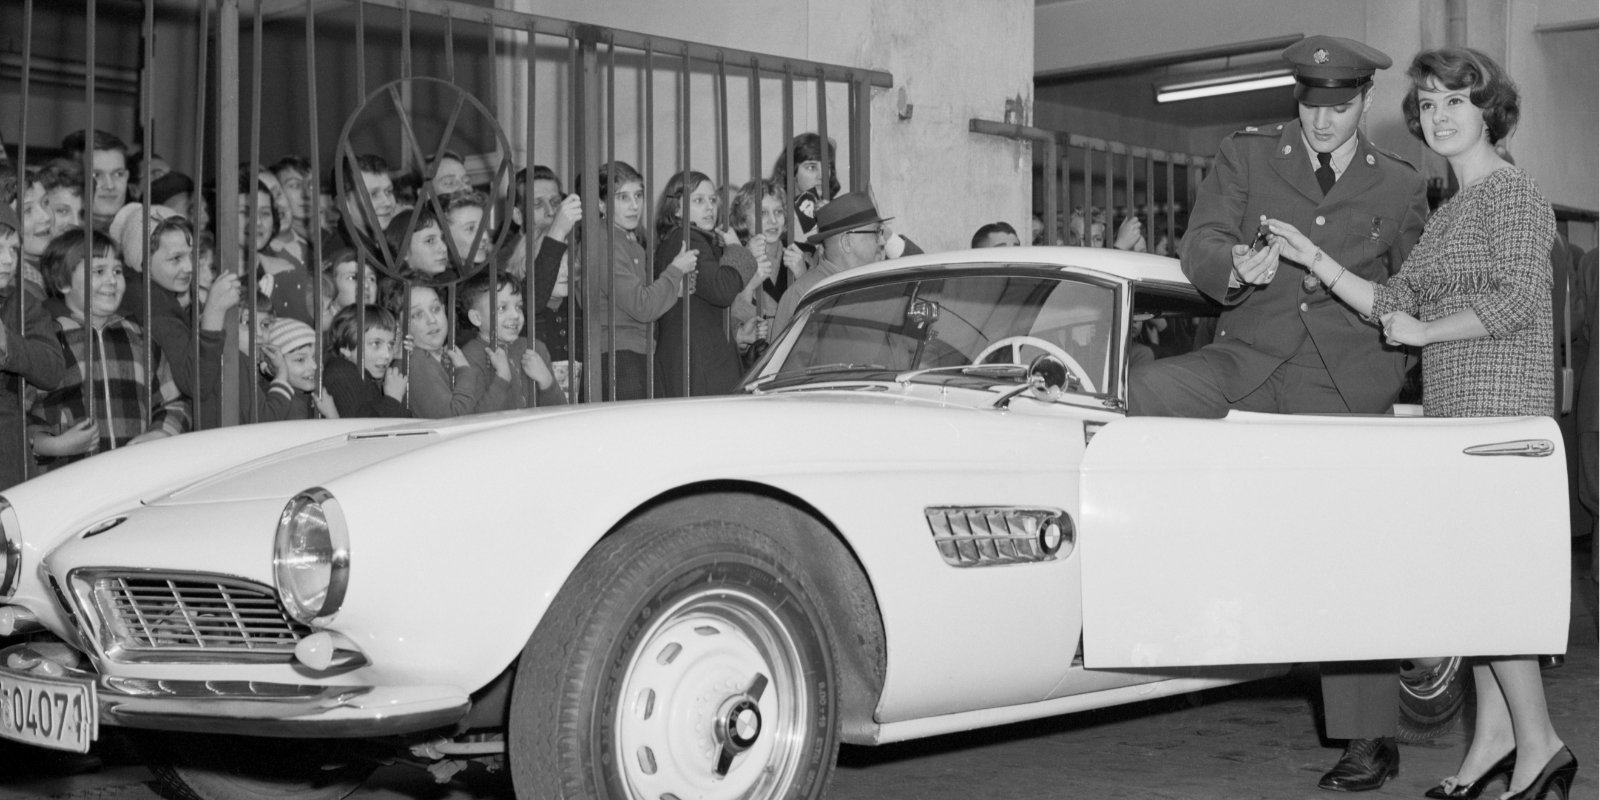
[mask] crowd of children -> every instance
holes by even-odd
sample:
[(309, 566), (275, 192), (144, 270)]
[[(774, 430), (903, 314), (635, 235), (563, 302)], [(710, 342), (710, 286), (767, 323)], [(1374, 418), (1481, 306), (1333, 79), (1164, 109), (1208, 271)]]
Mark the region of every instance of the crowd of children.
[[(744, 368), (765, 349), (776, 301), (809, 264), (805, 241), (818, 209), (839, 191), (829, 142), (804, 133), (776, 161), (771, 176), (730, 191), (692, 168), (673, 174), (660, 195), (650, 195), (643, 175), (624, 161), (605, 164), (595, 177), (606, 235), (583, 264), (581, 182), (567, 195), (557, 174), (543, 165), (519, 172), (502, 207), (473, 186), (465, 158), (445, 152), (412, 182), (416, 196), (397, 196), (396, 177), (378, 155), (360, 156), (338, 190), (315, 179), (306, 160), (292, 155), (239, 178), (238, 259), (217, 255), (211, 213), (216, 196), (155, 157), (141, 159), (112, 134), (98, 131), (67, 136), (58, 159), (27, 171), (0, 164), (0, 386), (0, 488), (88, 455), (222, 424), (327, 417), (441, 417), (555, 405), (588, 398), (581, 368), (585, 352), (595, 353), (600, 400), (695, 396), (733, 392)], [(237, 314), (235, 392), (222, 392), (229, 312)], [(223, 414), (224, 396), (239, 398), (233, 414)]]

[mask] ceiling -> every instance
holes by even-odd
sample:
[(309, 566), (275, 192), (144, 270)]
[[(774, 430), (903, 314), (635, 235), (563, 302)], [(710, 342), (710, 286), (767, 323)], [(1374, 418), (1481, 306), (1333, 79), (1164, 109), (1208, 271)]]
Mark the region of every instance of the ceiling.
[[(1223, 75), (1284, 67), (1280, 55), (1283, 44), (1273, 43), (1268, 49), (1220, 56), (1209, 54), (1177, 55), (1160, 59), (1080, 70), (1069, 74), (1036, 77), (1035, 101), (1116, 114), (1121, 116), (1190, 130), (1212, 127), (1237, 127), (1292, 118), (1297, 111), (1292, 86), (1157, 105), (1154, 85), (1189, 81)], [(1035, 0), (1040, 5), (1060, 0)]]

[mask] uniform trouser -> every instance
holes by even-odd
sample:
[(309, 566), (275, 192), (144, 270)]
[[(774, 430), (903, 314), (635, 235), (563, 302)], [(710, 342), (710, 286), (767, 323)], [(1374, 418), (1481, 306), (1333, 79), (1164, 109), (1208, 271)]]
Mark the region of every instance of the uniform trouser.
[[(1351, 412), (1315, 351), (1303, 351), (1278, 366), (1258, 388), (1233, 401), (1228, 400), (1212, 362), (1199, 351), (1143, 364), (1130, 373), (1130, 415), (1143, 415), (1221, 418), (1231, 409), (1272, 413), (1346, 413)], [(1394, 661), (1332, 662), (1322, 664), (1322, 687), (1326, 734), (1330, 740), (1394, 736), (1398, 720), (1398, 667)]]
[(1129, 384), (1130, 415), (1220, 418), (1232, 409), (1269, 413), (1348, 413), (1352, 411), (1338, 391), (1330, 375), (1308, 340), (1306, 349), (1281, 364), (1257, 387), (1242, 397), (1229, 401), (1213, 361), (1205, 356), (1203, 350), (1141, 364), (1130, 371)]

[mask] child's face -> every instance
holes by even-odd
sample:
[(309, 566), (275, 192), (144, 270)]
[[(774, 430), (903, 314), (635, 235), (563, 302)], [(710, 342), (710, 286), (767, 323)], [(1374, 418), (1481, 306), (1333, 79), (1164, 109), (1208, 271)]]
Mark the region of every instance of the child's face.
[(53, 235), (54, 220), (44, 188), (41, 183), (30, 183), (23, 197), (21, 219), (24, 237), (23, 247), (25, 253), (32, 257), (36, 257), (42, 254)]
[[(357, 302), (358, 269), (356, 261), (343, 261), (335, 267), (335, 284), (336, 290), (335, 307), (341, 309)], [(366, 271), (362, 296), (359, 302), (370, 304), (375, 302), (377, 289), (377, 281), (373, 270)]]
[(309, 197), (306, 190), (308, 186), (305, 174), (293, 168), (288, 168), (277, 175), (283, 192), (288, 202), (289, 209), (293, 219), (303, 221), (309, 217)]
[(638, 180), (624, 183), (611, 193), (610, 202), (610, 211), (613, 222), (617, 227), (630, 231), (637, 229), (641, 220), (643, 205), (643, 184)]
[(485, 211), (481, 207), (464, 206), (450, 211), (448, 217), (450, 232), (459, 257), (465, 262), (471, 254), (471, 263), (480, 264), (487, 261), (489, 244), (487, 235), (478, 245), (475, 253), (472, 248)]
[(315, 348), (313, 344), (305, 344), (283, 355), (285, 370), (284, 377), (291, 387), (300, 391), (315, 392), (318, 388), (318, 365), (314, 352)]
[(529, 202), (532, 214), (532, 229), (536, 237), (543, 237), (553, 223), (555, 212), (562, 200), (557, 183), (549, 180), (535, 180)]
[(429, 222), (427, 226), (417, 229), (410, 238), (406, 255), (406, 262), (413, 269), (428, 275), (434, 275), (444, 272), (448, 267), (448, 248), (444, 241), (442, 232), (436, 222)]
[(758, 229), (769, 241), (777, 241), (783, 231), (785, 220), (785, 210), (782, 203), (777, 197), (766, 195), (761, 199), (759, 226), (751, 225), (752, 229)]
[(93, 205), (94, 213), (103, 217), (113, 215), (126, 203), (129, 172), (126, 167), (126, 156), (117, 150), (94, 150), (92, 154), (92, 164), (94, 179), (94, 192)]
[(796, 166), (796, 192), (801, 192), (815, 189), (821, 184), (821, 165), (819, 160), (811, 160), (802, 162)]
[(716, 227), (719, 199), (716, 189), (710, 181), (701, 181), (689, 195), (685, 215), (689, 222), (699, 229), (709, 231)]
[[(126, 286), (121, 260), (112, 253), (93, 257), (90, 261), (90, 277), (88, 317), (94, 321), (101, 321), (115, 314), (119, 308)], [(81, 266), (72, 274), (72, 280), (64, 299), (69, 308), (76, 314), (84, 315), (85, 270)]]
[[(269, 192), (262, 190), (256, 193), (257, 206), (254, 225), (252, 227), (248, 198), (240, 198), (238, 212), (241, 247), (249, 247), (253, 241), (253, 250), (260, 251), (266, 246), (273, 236), (273, 197)], [(253, 227), (253, 238), (250, 234)]]
[(452, 158), (443, 158), (438, 161), (436, 172), (432, 179), (432, 183), (436, 192), (441, 195), (453, 193), (470, 187), (467, 171), (462, 163)]
[(194, 257), (195, 265), (195, 278), (201, 287), (205, 288), (209, 287), (216, 276), (213, 247), (208, 246), (196, 250)]
[[(362, 358), (359, 363), (370, 377), (381, 379), (385, 376), (393, 360), (395, 336), (394, 332), (380, 327), (367, 329), (362, 342)], [(353, 349), (341, 347), (341, 354), (352, 362), (356, 361)]]
[(19, 243), (17, 233), (6, 227), (0, 227), (0, 290), (5, 290), (10, 288), (16, 280), (18, 262), (20, 257), (19, 252)]
[(194, 278), (193, 248), (187, 236), (181, 231), (167, 231), (161, 236), (156, 249), (151, 253), (150, 272), (152, 281), (163, 288), (181, 295), (188, 292)]
[[(392, 181), (387, 174), (361, 172), (361, 177), (368, 193), (377, 219), (376, 229), (381, 232), (398, 212), (398, 208)], [(359, 199), (354, 199), (355, 207), (358, 211), (361, 207)]]
[(445, 309), (436, 291), (430, 287), (415, 286), (411, 289), (409, 315), (409, 333), (418, 347), (428, 351), (437, 351), (442, 349), (446, 343), (450, 322)]
[[(254, 329), (255, 342), (258, 348), (263, 344), (275, 319), (264, 303), (257, 310), (255, 316), (256, 322)], [(247, 304), (241, 301), (239, 319), (239, 350), (249, 355), (251, 342), (251, 315)]]
[[(503, 284), (495, 296), (496, 308), (495, 312), (497, 325), (495, 341), (501, 344), (509, 344), (520, 336), (524, 319), (521, 307), (521, 295), (514, 290), (510, 283)], [(471, 321), (482, 330), (487, 328), (489, 321), (489, 296), (486, 292), (474, 304)], [(487, 330), (482, 331), (487, 337)]]
[(58, 187), (49, 191), (46, 197), (46, 204), (51, 216), (50, 238), (53, 238), (68, 230), (82, 225), (83, 217), (83, 204), (81, 195), (65, 187)]

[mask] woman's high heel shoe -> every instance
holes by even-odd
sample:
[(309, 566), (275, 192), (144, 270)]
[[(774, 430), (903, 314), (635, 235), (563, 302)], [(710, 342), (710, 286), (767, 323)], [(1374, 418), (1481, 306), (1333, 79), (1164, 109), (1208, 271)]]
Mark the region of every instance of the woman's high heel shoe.
[(1542, 800), (1548, 796), (1566, 800), (1569, 790), (1577, 769), (1577, 761), (1568, 747), (1565, 746), (1550, 759), (1528, 787), (1513, 795), (1509, 800)]
[(1426, 792), (1425, 797), (1437, 800), (1473, 800), (1481, 794), (1486, 785), (1498, 777), (1506, 776), (1508, 780), (1515, 763), (1516, 752), (1515, 749), (1494, 764), (1478, 779), (1469, 783), (1457, 783), (1447, 790), (1443, 781)]

